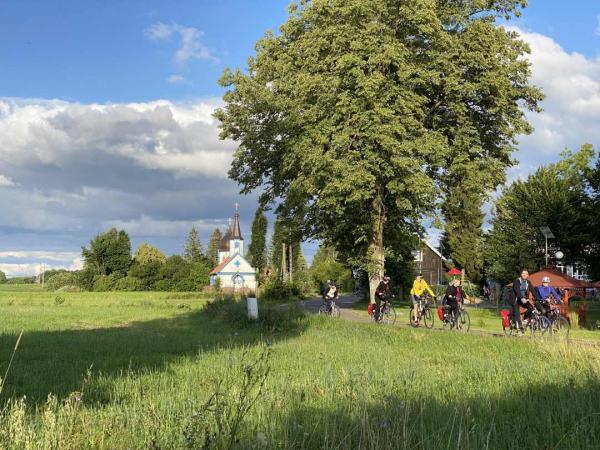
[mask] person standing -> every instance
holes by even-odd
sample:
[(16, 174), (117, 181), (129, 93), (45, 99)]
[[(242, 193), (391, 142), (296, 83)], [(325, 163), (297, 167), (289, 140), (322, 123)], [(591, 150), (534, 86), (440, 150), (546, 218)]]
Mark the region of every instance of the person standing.
[(529, 280), (529, 272), (525, 268), (521, 273), (520, 277), (513, 281), (512, 289), (508, 298), (508, 301), (512, 316), (518, 330), (522, 335), (523, 331), (523, 326), (521, 318), (520, 309), (522, 307), (526, 308), (525, 319), (529, 318), (534, 308), (532, 304), (529, 301), (529, 295), (533, 296), (534, 300), (538, 298), (538, 294)]

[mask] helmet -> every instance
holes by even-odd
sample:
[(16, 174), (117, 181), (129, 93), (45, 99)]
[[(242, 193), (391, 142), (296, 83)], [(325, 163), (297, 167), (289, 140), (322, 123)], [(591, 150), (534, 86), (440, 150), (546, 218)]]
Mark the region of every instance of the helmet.
[(550, 283), (550, 278), (548, 276), (544, 276), (546, 277), (543, 277), (542, 282), (545, 283)]

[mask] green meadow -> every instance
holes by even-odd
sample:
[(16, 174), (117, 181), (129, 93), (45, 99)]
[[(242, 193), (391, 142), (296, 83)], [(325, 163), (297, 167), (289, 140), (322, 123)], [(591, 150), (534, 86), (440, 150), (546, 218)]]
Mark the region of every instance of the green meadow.
[(600, 440), (600, 349), (593, 345), (577, 345), (546, 340), (512, 339), (381, 326), (305, 315), (296, 308), (261, 304), (261, 320), (250, 324), (244, 317), (243, 304), (232, 301), (213, 303), (195, 294), (145, 293), (49, 293), (40, 291), (14, 290), (0, 292), (0, 373), (5, 373), (20, 331), (24, 331), (3, 388), (0, 440), (1, 449), (194, 449), (204, 448), (467, 449), (596, 449)]

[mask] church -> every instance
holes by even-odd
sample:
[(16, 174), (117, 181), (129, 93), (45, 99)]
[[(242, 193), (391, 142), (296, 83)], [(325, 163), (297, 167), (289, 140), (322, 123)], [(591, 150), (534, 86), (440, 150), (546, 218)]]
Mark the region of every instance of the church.
[(256, 277), (256, 271), (244, 257), (244, 240), (242, 236), (239, 221), (239, 214), (237, 204), (236, 206), (233, 225), (230, 224), (226, 232), (221, 240), (218, 255), (218, 265), (210, 272), (210, 282), (211, 286), (215, 284), (216, 280), (220, 278), (220, 284), (222, 288), (226, 289), (255, 291), (257, 286)]

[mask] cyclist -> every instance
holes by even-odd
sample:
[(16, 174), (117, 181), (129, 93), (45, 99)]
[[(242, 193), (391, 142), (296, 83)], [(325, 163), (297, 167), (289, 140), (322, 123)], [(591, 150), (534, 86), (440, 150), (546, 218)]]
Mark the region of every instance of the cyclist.
[(435, 295), (424, 279), (422, 273), (419, 273), (413, 283), (413, 286), (410, 292), (411, 298), (413, 305), (413, 316), (415, 320), (415, 325), (418, 326), (418, 313), (420, 300), (422, 295), (427, 292), (435, 299)]
[(391, 295), (390, 286), (390, 276), (384, 276), (382, 280), (376, 289), (375, 294), (376, 306), (374, 316), (376, 322), (380, 321), (381, 304), (388, 301)]
[(324, 299), (326, 303), (326, 308), (327, 312), (330, 312), (332, 308), (333, 304), (335, 300), (338, 296), (338, 292), (337, 287), (335, 281), (330, 281), (329, 286), (325, 294)]
[(530, 293), (535, 300), (539, 297), (529, 280), (529, 271), (525, 269), (521, 271), (521, 276), (514, 281), (510, 293), (507, 300), (511, 310), (511, 315), (518, 331), (522, 334), (523, 332), (523, 326), (520, 311), (520, 307), (526, 308), (527, 310), (524, 317), (527, 321), (529, 319), (534, 309), (528, 298)]
[(458, 310), (458, 305), (463, 303), (466, 296), (464, 291), (461, 286), (461, 279), (454, 279), (450, 284), (447, 289), (444, 298), (444, 304), (449, 307), (449, 313), (454, 320), (456, 318)]
[(555, 300), (558, 304), (562, 303), (561, 297), (558, 293), (555, 288), (551, 286), (550, 282), (550, 278), (547, 276), (542, 279), (542, 285), (538, 286), (537, 289), (538, 296), (536, 300), (536, 307), (541, 314), (548, 317), (551, 309), (551, 305), (550, 300)]

